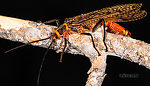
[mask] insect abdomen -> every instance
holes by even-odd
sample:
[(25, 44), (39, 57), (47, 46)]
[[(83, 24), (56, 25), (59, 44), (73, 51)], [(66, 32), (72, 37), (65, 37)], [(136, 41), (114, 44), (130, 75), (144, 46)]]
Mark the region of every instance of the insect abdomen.
[(105, 24), (107, 28), (108, 26), (107, 31), (112, 33), (117, 34), (123, 35), (129, 37), (131, 36), (131, 33), (127, 30), (125, 30), (125, 28), (116, 23), (112, 22), (106, 22)]

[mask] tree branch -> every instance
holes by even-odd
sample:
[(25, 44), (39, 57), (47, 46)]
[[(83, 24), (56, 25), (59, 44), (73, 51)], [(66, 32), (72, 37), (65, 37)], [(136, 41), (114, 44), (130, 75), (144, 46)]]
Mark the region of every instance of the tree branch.
[[(89, 77), (87, 81), (86, 86), (101, 86), (101, 85), (106, 74), (105, 75), (106, 63), (107, 55), (111, 55), (121, 57), (122, 59), (126, 59), (132, 62), (139, 63), (137, 64), (142, 65), (149, 69), (150, 69), (150, 45), (142, 41), (127, 37), (110, 33), (107, 32), (106, 37), (106, 43), (108, 48), (108, 52), (105, 52), (105, 47), (103, 41), (103, 31), (100, 27), (98, 30), (92, 33), (96, 47), (99, 51), (101, 54), (101, 56), (97, 56), (99, 55), (93, 47), (92, 42), (90, 36), (78, 34), (79, 33), (74, 33), (69, 35), (68, 38), (68, 44), (65, 51), (67, 53), (84, 55), (89, 58), (92, 64), (92, 65), (89, 71), (88, 70)], [(57, 28), (57, 27), (31, 21), (13, 18), (2, 16), (0, 16), (0, 37), (6, 39), (8, 39), (14, 41), (26, 43), (45, 38), (49, 37), (53, 33), (55, 28)], [(63, 38), (59, 38), (54, 45), (52, 45), (51, 49), (58, 50), (55, 52), (62, 52), (63, 46), (64, 46), (64, 42)], [(33, 43), (31, 45), (47, 48), (49, 44), (50, 42), (51, 44), (51, 38), (47, 40), (41, 41)]]

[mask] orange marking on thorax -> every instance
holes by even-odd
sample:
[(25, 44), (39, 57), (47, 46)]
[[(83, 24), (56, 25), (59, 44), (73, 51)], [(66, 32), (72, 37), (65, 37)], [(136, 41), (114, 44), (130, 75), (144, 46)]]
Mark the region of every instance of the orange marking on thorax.
[[(64, 23), (63, 26), (65, 26), (66, 30), (63, 34), (65, 34), (64, 37), (66, 37), (66, 34), (71, 33), (71, 29), (68, 27), (67, 23)], [(57, 29), (53, 31), (56, 33), (57, 37), (60, 37), (61, 34), (57, 31), (59, 30)]]
[(65, 26), (66, 30), (63, 34), (63, 37), (66, 38), (67, 38), (67, 35), (71, 33), (71, 28), (69, 28), (67, 23), (64, 23), (63, 26)]
[(84, 29), (83, 26), (80, 26), (80, 30), (79, 33), (83, 33)]
[(67, 31), (71, 31), (72, 30), (68, 27), (67, 23), (62, 24), (65, 26)]
[(117, 34), (123, 35), (129, 37), (131, 36), (131, 33), (127, 30), (125, 30), (125, 28), (116, 23), (112, 22), (107, 22), (105, 23), (106, 27), (108, 27), (107, 31)]

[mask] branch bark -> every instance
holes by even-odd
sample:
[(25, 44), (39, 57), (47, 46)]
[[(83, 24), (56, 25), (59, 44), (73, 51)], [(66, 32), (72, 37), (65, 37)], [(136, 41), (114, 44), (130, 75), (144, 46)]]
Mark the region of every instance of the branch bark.
[[(90, 36), (78, 34), (79, 33), (74, 33), (69, 35), (68, 38), (68, 43), (67, 47), (65, 51), (67, 53), (84, 55), (89, 58), (92, 64), (92, 65), (89, 71), (88, 70), (89, 77), (87, 81), (86, 86), (101, 86), (101, 85), (106, 74), (105, 75), (106, 63), (107, 55), (111, 55), (120, 57), (120, 58), (129, 60), (129, 61), (137, 63), (144, 66), (149, 69), (150, 69), (150, 44), (148, 44), (142, 41), (127, 37), (122, 36), (120, 35), (109, 33), (107, 31), (106, 38), (106, 43), (108, 48), (108, 52), (105, 52), (105, 47), (102, 40), (103, 40), (103, 32), (102, 28), (99, 28), (98, 30), (93, 33), (90, 33), (93, 35), (95, 44), (97, 49), (98, 49), (101, 54), (99, 57), (96, 51), (93, 47), (92, 42)], [(27, 20), (23, 20), (4, 16), (0, 16), (0, 37), (6, 39), (8, 39), (14, 41), (26, 43), (45, 38), (49, 37), (54, 31), (55, 27), (56, 29), (58, 27), (43, 24)], [(63, 38), (59, 38), (56, 42), (50, 49), (53, 49), (57, 51), (55, 52), (62, 52), (63, 46), (64, 46), (64, 42)], [(47, 48), (49, 44), (50, 42), (51, 44), (51, 39), (47, 40), (41, 41), (34, 43), (31, 45)]]

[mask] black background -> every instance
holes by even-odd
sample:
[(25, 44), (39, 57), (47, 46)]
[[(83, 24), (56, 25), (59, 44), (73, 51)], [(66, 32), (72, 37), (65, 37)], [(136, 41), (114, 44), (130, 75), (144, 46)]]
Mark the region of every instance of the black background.
[[(150, 43), (149, 36), (150, 36), (149, 32), (150, 18), (150, 4), (148, 0), (91, 0), (65, 0), (67, 1), (61, 0), (62, 1), (54, 0), (45, 1), (43, 0), (39, 0), (35, 1), (25, 0), (16, 1), (12, 0), (6, 0), (0, 3), (0, 15), (2, 15), (19, 18), (27, 20), (37, 21), (39, 20), (44, 21), (58, 18), (63, 24), (64, 18), (72, 17), (81, 14), (89, 12), (103, 8), (120, 4), (133, 3), (143, 3), (142, 9), (144, 9), (148, 12), (148, 16), (141, 20), (131, 22), (123, 23), (119, 23), (131, 32), (133, 38), (145, 41), (145, 42)], [(0, 39), (0, 54), (1, 52), (0, 59), (0, 85), (7, 86), (36, 86), (37, 76), (41, 60), (46, 49), (37, 47), (29, 46), (24, 47), (7, 54), (3, 54), (4, 51), (22, 44), (23, 43), (19, 43), (10, 41), (4, 39)], [(40, 80), (40, 86), (52, 86), (50, 85), (59, 86), (84, 86), (88, 77), (87, 72), (91, 65), (89, 59), (83, 56), (78, 55), (64, 54), (63, 59), (63, 63), (59, 63), (60, 52), (58, 55), (54, 50), (50, 50), (45, 62), (44, 65)], [(126, 60), (123, 60), (117, 57), (108, 56), (107, 61), (107, 67), (106, 71), (107, 75), (105, 78), (102, 86), (111, 86), (115, 85), (116, 86), (125, 85), (130, 86), (134, 85), (139, 86), (149, 86), (150, 84), (149, 79), (150, 81), (150, 70), (146, 69), (146, 68), (135, 63), (132, 63)], [(135, 78), (131, 77), (120, 77), (121, 74), (139, 75)]]

